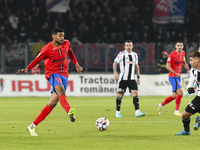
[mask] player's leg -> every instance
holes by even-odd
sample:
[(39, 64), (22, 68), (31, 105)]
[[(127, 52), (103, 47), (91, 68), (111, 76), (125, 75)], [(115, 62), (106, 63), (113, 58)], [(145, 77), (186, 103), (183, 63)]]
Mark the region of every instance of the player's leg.
[(55, 86), (55, 90), (57, 93), (58, 94), (60, 103), (63, 108), (67, 113), (68, 114), (71, 121), (71, 122), (75, 122), (75, 110), (73, 107), (72, 109), (66, 98), (65, 92), (66, 90), (68, 79), (66, 80), (63, 79), (64, 78), (66, 77), (61, 77), (62, 79), (62, 84), (63, 83), (62, 85), (59, 84)]
[(182, 121), (184, 128), (185, 129), (175, 134), (176, 135), (190, 135), (191, 133), (190, 128), (189, 124), (190, 126), (190, 116), (191, 116), (194, 114), (184, 111), (182, 115)]
[(198, 115), (195, 119), (195, 121), (194, 130), (197, 131), (199, 129), (200, 125), (200, 117)]
[(139, 109), (139, 101), (138, 92), (138, 88), (137, 84), (135, 80), (131, 81), (130, 81), (128, 86), (129, 88), (129, 92), (132, 93), (133, 99), (133, 103), (135, 107), (135, 117), (140, 117), (145, 116), (145, 113), (142, 113)]
[(138, 91), (136, 90), (131, 90), (131, 91), (133, 98), (133, 102), (135, 109), (135, 117), (141, 117), (145, 116), (145, 113), (142, 113), (139, 109), (139, 102)]
[(189, 135), (191, 134), (189, 124), (190, 126), (190, 117), (197, 112), (200, 112), (200, 97), (198, 96), (196, 96), (187, 106), (185, 109), (185, 110), (182, 115), (182, 120), (184, 128), (185, 129), (180, 132), (175, 135)]
[(117, 118), (121, 118), (122, 116), (120, 112), (121, 104), (121, 103), (124, 93), (118, 93), (118, 95), (116, 99), (116, 116)]
[(55, 91), (56, 91), (58, 95), (59, 101), (64, 110), (66, 111), (70, 118), (71, 122), (74, 122), (75, 120), (75, 109), (70, 107), (70, 105), (67, 100), (65, 95), (65, 91), (63, 85), (62, 85), (59, 84), (55, 86)]
[(27, 129), (30, 133), (32, 136), (39, 136), (35, 133), (35, 129), (38, 124), (45, 119), (48, 115), (53, 109), (56, 105), (58, 101), (58, 97), (56, 93), (54, 92), (53, 92), (47, 105), (43, 108), (41, 112), (37, 117), (32, 124), (27, 127)]
[(177, 82), (177, 91), (176, 89), (177, 96), (175, 102), (175, 110), (174, 115), (178, 116), (182, 116), (182, 115), (179, 110), (180, 105), (183, 94), (183, 92), (182, 87), (180, 82), (180, 78), (176, 78)]
[(53, 87), (52, 92), (55, 92), (58, 96), (59, 101), (64, 110), (67, 112), (70, 118), (71, 122), (74, 122), (75, 120), (75, 112), (74, 108), (71, 108), (66, 98), (65, 92), (67, 87), (68, 82), (68, 78), (60, 75), (61, 74), (54, 73), (54, 75), (53, 73), (48, 81), (49, 81), (49, 82), (52, 86)]
[(166, 98), (162, 103), (156, 104), (157, 110), (157, 114), (160, 115), (161, 114), (161, 110), (163, 106), (169, 103), (176, 98), (176, 84), (177, 86), (176, 82), (175, 77), (169, 77), (169, 80), (171, 84), (172, 88), (172, 95)]
[(125, 81), (123, 81), (119, 80), (118, 83), (117, 89), (118, 95), (116, 99), (116, 116), (117, 118), (121, 118), (122, 116), (120, 112), (121, 105), (122, 99), (124, 95), (125, 90), (126, 92), (126, 88), (127, 86)]

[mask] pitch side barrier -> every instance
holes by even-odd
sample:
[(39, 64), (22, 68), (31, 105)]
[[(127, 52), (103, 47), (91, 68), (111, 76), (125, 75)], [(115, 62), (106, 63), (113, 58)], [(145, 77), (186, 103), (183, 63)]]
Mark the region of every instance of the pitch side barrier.
[[(66, 93), (69, 96), (117, 96), (117, 81), (115, 81), (113, 74), (93, 74), (95, 75), (87, 74), (78, 75), (76, 74), (70, 74), (68, 85)], [(46, 96), (50, 97), (51, 86), (45, 78), (43, 74), (39, 75), (14, 75), (4, 74), (0, 76), (0, 97), (21, 96), (42, 96), (40, 97)], [(169, 81), (168, 80), (168, 74), (156, 75), (149, 75), (141, 74), (140, 78), (141, 82), (139, 86), (139, 92), (138, 90), (140, 96), (166, 96), (171, 94), (172, 89)], [(182, 81), (181, 79), (183, 90), (186, 95), (186, 89), (189, 79), (186, 74), (182, 74)], [(131, 96), (127, 89), (126, 96)]]

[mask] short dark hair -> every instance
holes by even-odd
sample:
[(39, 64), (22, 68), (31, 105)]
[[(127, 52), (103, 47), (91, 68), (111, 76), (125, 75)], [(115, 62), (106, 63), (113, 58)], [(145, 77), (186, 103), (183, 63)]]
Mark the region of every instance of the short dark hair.
[(177, 43), (183, 43), (183, 41), (181, 40), (177, 40), (176, 44)]
[(134, 43), (130, 40), (126, 40), (125, 43), (127, 42), (128, 43)]
[(196, 50), (189, 54), (189, 57), (193, 57), (194, 59), (196, 57), (200, 58), (200, 52)]
[(64, 32), (64, 30), (63, 29), (59, 27), (55, 27), (52, 31), (51, 33), (53, 34), (57, 34), (59, 32)]

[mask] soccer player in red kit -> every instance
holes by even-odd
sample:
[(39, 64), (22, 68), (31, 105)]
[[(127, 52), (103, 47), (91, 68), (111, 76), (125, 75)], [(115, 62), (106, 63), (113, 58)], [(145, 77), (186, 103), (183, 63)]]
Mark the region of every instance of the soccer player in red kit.
[(72, 123), (73, 122), (75, 121), (75, 112), (74, 108), (71, 108), (67, 100), (66, 99), (65, 93), (67, 86), (69, 73), (68, 75), (68, 67), (67, 54), (71, 59), (76, 68), (77, 72), (81, 74), (81, 72), (83, 69), (78, 63), (70, 46), (70, 42), (69, 41), (64, 39), (64, 30), (61, 28), (57, 27), (52, 30), (52, 35), (53, 41), (49, 42), (46, 46), (44, 46), (40, 52), (35, 58), (28, 66), (26, 69), (22, 69), (17, 71), (17, 73), (26, 73), (30, 70), (35, 66), (43, 59), (45, 70), (45, 77), (51, 85), (52, 87), (51, 95), (50, 99), (48, 103), (43, 109), (36, 119), (34, 120), (32, 124), (27, 127), (27, 129), (33, 137), (34, 136), (39, 136), (35, 133), (35, 129), (38, 124), (46, 118), (46, 117), (52, 110), (57, 104), (58, 100), (59, 101), (61, 105), (68, 114)]
[(165, 105), (172, 101), (172, 100), (176, 99), (175, 104), (175, 110), (174, 115), (178, 116), (182, 116), (182, 115), (179, 110), (180, 102), (181, 104), (181, 99), (183, 95), (183, 92), (180, 79), (181, 78), (182, 66), (183, 66), (188, 70), (187, 72), (188, 76), (190, 74), (190, 70), (185, 60), (185, 52), (183, 51), (183, 47), (184, 47), (182, 42), (180, 41), (178, 41), (175, 46), (176, 50), (172, 51), (169, 55), (167, 61), (166, 68), (169, 72), (169, 80), (172, 86), (172, 95), (166, 98), (162, 103), (158, 104), (157, 105), (157, 113), (159, 116), (161, 112), (161, 108)]

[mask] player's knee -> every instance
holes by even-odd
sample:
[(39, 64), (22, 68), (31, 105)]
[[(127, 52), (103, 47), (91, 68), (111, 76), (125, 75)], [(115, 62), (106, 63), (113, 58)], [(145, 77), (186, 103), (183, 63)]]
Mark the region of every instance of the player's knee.
[(136, 90), (132, 90), (131, 92), (133, 97), (137, 97), (138, 95), (138, 91)]
[(52, 108), (54, 108), (57, 104), (58, 101), (51, 101), (47, 104)]
[(174, 99), (178, 96), (177, 95), (176, 93), (173, 93), (172, 96)]
[(118, 93), (118, 96), (122, 98), (124, 95), (124, 93)]
[(192, 114), (185, 111), (182, 113), (182, 118), (185, 119), (189, 119)]

